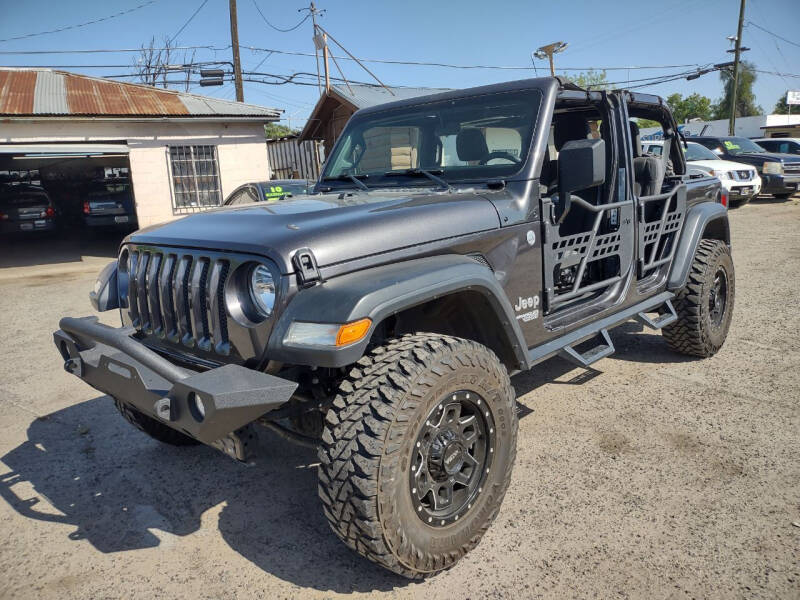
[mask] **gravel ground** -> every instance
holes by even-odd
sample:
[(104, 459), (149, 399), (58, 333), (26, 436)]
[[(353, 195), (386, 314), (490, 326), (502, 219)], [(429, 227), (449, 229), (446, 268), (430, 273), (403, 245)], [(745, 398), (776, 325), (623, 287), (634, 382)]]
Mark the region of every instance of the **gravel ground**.
[(32, 266), (26, 278), (0, 279), (0, 504), (0, 598), (18, 598), (330, 598), (349, 593), (362, 597), (511, 598), (526, 597), (717, 598), (800, 598), (800, 380), (797, 300), (800, 286), (800, 205), (763, 199), (731, 213), (738, 294), (728, 343), (714, 359), (698, 361), (671, 354), (660, 336), (628, 323), (612, 333), (619, 352), (597, 364), (599, 372), (584, 372), (555, 359), (515, 378), (521, 414), (518, 458), (512, 483), (499, 517), (478, 548), (452, 570), (420, 583), (410, 583), (386, 572), (347, 550), (326, 526), (317, 497), (315, 454), (265, 433), (262, 440), (265, 456), (256, 466), (245, 467), (208, 448), (179, 449), (161, 446), (127, 425), (106, 398), (62, 371), (50, 335), (60, 316), (89, 314), (87, 297), (94, 276), (78, 270), (62, 276)]

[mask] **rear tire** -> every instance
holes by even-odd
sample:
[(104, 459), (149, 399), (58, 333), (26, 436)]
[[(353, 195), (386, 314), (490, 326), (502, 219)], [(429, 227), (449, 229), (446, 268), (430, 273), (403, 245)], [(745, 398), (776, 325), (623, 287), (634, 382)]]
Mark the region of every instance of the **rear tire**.
[(350, 548), (386, 568), (408, 578), (419, 578), (447, 569), (477, 545), (496, 516), (508, 486), (516, 453), (517, 423), (515, 395), (506, 370), (491, 350), (474, 342), (453, 337), (423, 333), (392, 340), (361, 358), (343, 383), (327, 417), (319, 452), (319, 494), (332, 529)]
[(146, 415), (130, 405), (115, 398), (114, 400), (116, 408), (129, 423), (152, 438), (158, 441), (169, 445), (178, 446), (187, 446), (200, 444), (200, 442), (159, 422), (155, 419)]
[(662, 334), (673, 351), (684, 354), (701, 357), (712, 357), (724, 344), (731, 322), (735, 296), (735, 278), (734, 267), (729, 247), (723, 241), (704, 239), (700, 243), (696, 251), (685, 286), (679, 291), (673, 302), (678, 318), (676, 322), (664, 328)]

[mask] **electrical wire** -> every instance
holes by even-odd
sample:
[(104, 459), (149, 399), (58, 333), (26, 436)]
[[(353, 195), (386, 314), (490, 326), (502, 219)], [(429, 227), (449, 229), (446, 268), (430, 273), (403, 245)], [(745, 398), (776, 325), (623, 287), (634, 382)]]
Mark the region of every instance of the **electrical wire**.
[(60, 27), (55, 29), (49, 30), (1, 39), (0, 42), (4, 42), (30, 38), (79, 28), (102, 22), (128, 14), (155, 3), (159, 0), (149, 0), (138, 5), (111, 15), (78, 24)]
[(767, 29), (760, 26), (753, 22), (748, 20), (746, 23), (749, 27), (751, 25), (764, 32), (768, 34), (785, 42), (795, 46), (800, 47), (800, 44), (783, 37)]
[[(535, 66), (474, 65), (463, 65), (447, 63), (419, 61), (409, 61), (386, 59), (372, 59), (358, 58), (362, 62), (416, 66), (425, 66), (460, 69), (482, 69), (535, 71)], [(617, 70), (639, 70), (696, 67), (700, 65), (696, 63), (673, 65), (629, 66), (595, 67), (559, 67), (558, 71)], [(242, 45), (242, 47), (255, 52), (268, 52), (286, 55), (314, 57), (313, 53), (298, 51), (281, 50)], [(346, 56), (335, 56), (341, 60), (356, 60)]]
[[(139, 48), (109, 49), (88, 49), (66, 50), (0, 50), (0, 55), (35, 55), (58, 54), (81, 54), (104, 53), (140, 53), (143, 48)], [(164, 50), (182, 50), (205, 49), (213, 51), (223, 51), (231, 49), (231, 45), (219, 47), (208, 45), (196, 45), (192, 46), (177, 46), (168, 48), (164, 47), (160, 48), (151, 48), (155, 51)]]
[(311, 16), (310, 12), (298, 23), (292, 27), (285, 29), (277, 27), (270, 23), (255, 0), (252, 0), (252, 2), (262, 19), (269, 27), (279, 32), (290, 32), (295, 30), (307, 21)]
[[(362, 62), (416, 66), (424, 66), (460, 69), (480, 69), (536, 71), (534, 66), (473, 65), (418, 61), (408, 61), (385, 59), (368, 59), (358, 58)], [(591, 70), (602, 71), (650, 70), (695, 67), (700, 67), (699, 62), (689, 64), (663, 65), (640, 65), (596, 67), (559, 67), (558, 71), (570, 71), (583, 72)], [(125, 48), (123, 49), (103, 49), (57, 50), (9, 51), (0, 50), (0, 55), (22, 55), (104, 53), (136, 53), (141, 52), (141, 48)], [(240, 45), (241, 48), (256, 52), (295, 56), (315, 57), (314, 53), (298, 51), (281, 50), (252, 46)], [(168, 49), (173, 50), (182, 50), (205, 49), (213, 51), (225, 51), (231, 49), (230, 45), (220, 47), (205, 45), (195, 45), (191, 46), (177, 46)], [(350, 57), (336, 55), (336, 59), (354, 61)], [(168, 48), (152, 48), (156, 51)]]
[(170, 43), (174, 41), (184, 30), (192, 21), (195, 17), (201, 10), (207, 4), (208, 0), (204, 0), (200, 5), (189, 18), (181, 27), (170, 39)]

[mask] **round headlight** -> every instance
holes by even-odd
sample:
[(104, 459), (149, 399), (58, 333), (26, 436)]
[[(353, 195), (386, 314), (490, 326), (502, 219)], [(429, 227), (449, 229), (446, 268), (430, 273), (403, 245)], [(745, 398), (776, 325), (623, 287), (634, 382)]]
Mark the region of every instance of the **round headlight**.
[(257, 265), (252, 269), (250, 279), (250, 294), (256, 308), (264, 317), (269, 317), (273, 311), (276, 295), (276, 287), (273, 275), (269, 269), (263, 265)]

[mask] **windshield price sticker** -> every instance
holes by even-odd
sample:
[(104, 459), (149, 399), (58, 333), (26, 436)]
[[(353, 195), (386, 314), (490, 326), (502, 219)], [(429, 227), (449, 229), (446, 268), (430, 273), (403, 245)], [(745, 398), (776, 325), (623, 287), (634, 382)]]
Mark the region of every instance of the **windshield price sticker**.
[(724, 144), (726, 148), (726, 149), (731, 150), (740, 149), (739, 145), (731, 141), (725, 139)]
[(270, 186), (268, 190), (265, 189), (264, 193), (265, 199), (279, 199), (288, 194), (283, 190), (282, 186)]

